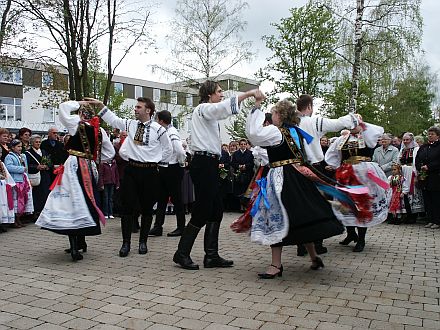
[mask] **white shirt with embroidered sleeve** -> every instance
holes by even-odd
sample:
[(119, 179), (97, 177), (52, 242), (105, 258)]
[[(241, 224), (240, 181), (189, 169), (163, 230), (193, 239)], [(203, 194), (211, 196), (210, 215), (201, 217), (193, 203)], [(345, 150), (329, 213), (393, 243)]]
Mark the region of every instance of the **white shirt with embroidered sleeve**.
[(320, 143), (320, 138), (328, 132), (337, 132), (343, 129), (353, 129), (359, 124), (358, 120), (352, 113), (337, 119), (331, 119), (318, 116), (308, 117), (310, 116), (301, 116), (299, 126), (300, 128), (313, 137), (312, 141), (304, 146), (307, 157), (311, 164), (318, 163), (325, 159)]
[(61, 103), (59, 106), (59, 118), (62, 125), (67, 129), (69, 134), (71, 135), (75, 135), (78, 127), (78, 123), (80, 122), (80, 118), (79, 115), (75, 114), (71, 114), (72, 111), (76, 111), (80, 108), (80, 104), (76, 101), (68, 101)]
[(178, 163), (183, 164), (185, 161), (186, 157), (186, 153), (183, 147), (181, 139), (177, 129), (170, 124), (166, 129), (167, 133), (168, 136), (171, 142), (173, 151), (172, 154), (166, 161), (169, 164), (176, 164)]
[(236, 96), (235, 96), (221, 102), (215, 103), (203, 103), (198, 105), (194, 110), (192, 116), (191, 148), (191, 151), (204, 151), (221, 156), (221, 145), (219, 121), (227, 118), (238, 113), (239, 109), (238, 100)]
[(100, 131), (101, 129), (102, 138), (101, 157), (101, 161), (108, 161), (112, 160), (115, 156), (115, 150), (113, 145), (109, 137), (103, 128), (101, 126)]
[(130, 159), (136, 161), (146, 163), (146, 162), (159, 163), (170, 157), (172, 153), (172, 148), (170, 140), (165, 129), (159, 124), (151, 120), (143, 123), (145, 126), (143, 140), (143, 144), (136, 144), (134, 138), (140, 121), (131, 119), (123, 119), (119, 117), (106, 107), (97, 114), (111, 126), (118, 129), (127, 131), (127, 136), (119, 151), (121, 158), (127, 161)]
[(283, 138), (281, 132), (277, 127), (273, 125), (263, 126), (265, 120), (265, 116), (263, 112), (258, 108), (254, 108), (249, 114), (247, 118), (245, 131), (246, 135), (253, 145), (258, 146), (270, 146), (277, 145), (281, 143)]

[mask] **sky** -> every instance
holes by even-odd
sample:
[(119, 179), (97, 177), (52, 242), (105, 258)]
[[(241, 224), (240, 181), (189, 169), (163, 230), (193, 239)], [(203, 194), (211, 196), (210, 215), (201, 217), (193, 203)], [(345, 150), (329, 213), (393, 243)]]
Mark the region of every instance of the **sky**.
[[(303, 6), (307, 0), (247, 0), (249, 7), (243, 14), (243, 18), (247, 23), (247, 28), (243, 35), (243, 40), (252, 41), (252, 49), (255, 54), (254, 59), (249, 63), (244, 63), (233, 68), (229, 73), (248, 78), (254, 78), (254, 73), (266, 64), (266, 59), (270, 56), (270, 52), (265, 46), (261, 39), (263, 35), (275, 34), (275, 29), (269, 23), (278, 22), (281, 18), (289, 16), (289, 8)], [(129, 77), (162, 82), (171, 82), (171, 78), (157, 71), (152, 72), (152, 65), (163, 64), (169, 53), (169, 45), (166, 41), (166, 36), (169, 32), (170, 22), (175, 14), (175, 8), (176, 0), (164, 0), (153, 9), (152, 18), (154, 22), (152, 32), (156, 37), (158, 50), (149, 52), (141, 55), (135, 52), (127, 58), (117, 70), (116, 74)], [(438, 15), (440, 11), (440, 0), (421, 0), (421, 13), (424, 20), (424, 28), (422, 42), (426, 60), (433, 71), (440, 75), (440, 42), (438, 42), (438, 34), (440, 30)]]

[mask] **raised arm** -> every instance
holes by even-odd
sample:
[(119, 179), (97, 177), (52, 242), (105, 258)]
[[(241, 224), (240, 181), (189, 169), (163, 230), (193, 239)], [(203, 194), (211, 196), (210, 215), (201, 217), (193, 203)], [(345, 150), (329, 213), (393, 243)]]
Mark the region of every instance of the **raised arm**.
[(332, 119), (321, 117), (313, 117), (314, 121), (314, 125), (316, 129), (319, 133), (323, 135), (329, 132), (337, 132), (343, 129), (352, 129), (358, 126), (359, 122), (357, 117), (352, 114), (347, 115), (336, 119)]
[(273, 125), (263, 126), (264, 121), (265, 117), (264, 113), (258, 108), (254, 108), (249, 114), (247, 119), (246, 126), (246, 135), (253, 145), (260, 146), (265, 146), (278, 145), (282, 140), (282, 135), (280, 131), (277, 127)]
[(77, 101), (68, 101), (60, 104), (59, 109), (59, 117), (60, 121), (62, 124), (68, 131), (70, 135), (75, 135), (76, 132), (78, 127), (78, 123), (80, 122), (80, 118), (79, 115), (75, 114), (71, 114), (72, 111), (77, 111), (80, 107), (80, 103)]

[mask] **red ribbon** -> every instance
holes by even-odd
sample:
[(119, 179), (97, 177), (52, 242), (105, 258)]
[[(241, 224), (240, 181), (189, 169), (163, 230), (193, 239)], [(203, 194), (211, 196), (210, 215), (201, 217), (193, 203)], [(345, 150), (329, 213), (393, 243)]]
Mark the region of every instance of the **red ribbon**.
[(61, 185), (62, 177), (62, 176), (64, 172), (64, 165), (61, 165), (52, 172), (55, 174), (56, 174), (56, 176), (54, 180), (49, 189), (52, 190), (58, 185)]
[(94, 129), (94, 135), (96, 143), (93, 152), (93, 159), (96, 160), (98, 155), (98, 148), (97, 144), (99, 139), (100, 121), (99, 117), (97, 116), (96, 116), (85, 122), (89, 123)]

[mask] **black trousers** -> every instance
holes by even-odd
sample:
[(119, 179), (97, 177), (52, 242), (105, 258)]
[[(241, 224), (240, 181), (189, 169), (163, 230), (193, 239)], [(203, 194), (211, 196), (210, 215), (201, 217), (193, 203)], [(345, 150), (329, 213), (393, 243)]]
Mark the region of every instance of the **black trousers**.
[(140, 212), (141, 216), (152, 216), (153, 212), (153, 207), (158, 198), (159, 182), (159, 173), (157, 167), (145, 168), (135, 167), (128, 164), (124, 172), (124, 179), (120, 188), (120, 203), (122, 209), (120, 213), (123, 217), (138, 216)]
[(194, 185), (195, 195), (195, 201), (193, 205), (191, 219), (189, 223), (199, 228), (203, 227), (208, 222), (218, 222), (220, 223), (223, 217), (223, 205), (219, 182), (219, 171), (218, 167), (219, 163), (217, 159), (207, 156), (199, 155), (195, 155), (190, 165), (190, 174)]
[(177, 214), (183, 211), (182, 192), (182, 182), (184, 170), (179, 164), (173, 164), (166, 167), (159, 167), (159, 173), (160, 185), (158, 203), (157, 209), (165, 212), (166, 210), (168, 199), (170, 196), (174, 207), (174, 212)]
[(440, 191), (436, 191), (422, 190), (425, 209), (427, 213), (428, 217), (428, 222), (429, 222), (440, 225)]

